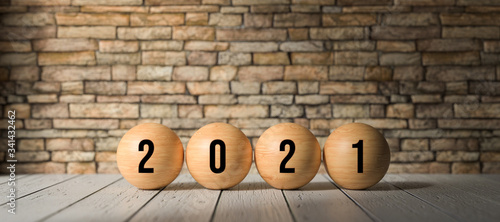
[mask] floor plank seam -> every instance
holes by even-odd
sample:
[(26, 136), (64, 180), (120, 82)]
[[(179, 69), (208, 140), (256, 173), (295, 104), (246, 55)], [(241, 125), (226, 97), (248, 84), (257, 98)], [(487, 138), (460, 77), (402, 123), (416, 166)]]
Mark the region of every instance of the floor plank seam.
[(435, 208), (445, 214), (449, 216), (457, 221), (464, 221), (459, 218), (456, 217), (452, 214), (443, 209), (438, 206), (435, 205), (430, 202), (426, 201), (425, 199), (421, 198), (418, 196), (404, 189), (403, 189), (395, 184), (389, 182), (390, 184), (407, 193), (411, 196), (418, 199), (423, 202)]
[(214, 221), (215, 215), (217, 210), (218, 204), (219, 206), (220, 199), (222, 195), (223, 190), (222, 189), (219, 193), (219, 195), (217, 199), (216, 203), (214, 207), (214, 209), (211, 216), (209, 221), (212, 222)]
[(134, 216), (148, 204), (158, 195), (164, 190), (168, 187), (168, 185), (166, 186), (161, 189), (147, 201), (135, 212), (128, 218), (124, 221), (128, 221), (127, 222), (131, 220)]
[[(16, 175), (16, 180), (21, 179), (30, 175), (34, 175), (32, 174), (24, 174), (22, 175)], [(10, 181), (4, 181), (6, 182), (1, 182), (0, 185), (2, 185), (7, 183)], [(10, 177), (8, 175), (10, 174), (4, 174), (6, 175), (6, 179)]]
[(357, 206), (373, 221), (378, 222), (380, 222), (383, 221), (378, 218), (372, 213), (367, 209), (365, 208), (350, 196), (341, 188), (331, 180), (332, 179), (325, 175), (323, 175), (326, 179), (336, 187), (345, 195)]
[(40, 221), (45, 221), (51, 217), (74, 205), (83, 200), (95, 194), (109, 186), (119, 181), (124, 178), (118, 178), (118, 179), (99, 189), (91, 193), (76, 201), (61, 209), (60, 209), (53, 213), (39, 220)]
[(296, 222), (297, 222), (295, 215), (293, 213), (287, 198), (286, 199), (286, 194), (285, 196), (284, 192), (282, 188), (281, 192), (284, 198), (290, 213), (293, 221)]

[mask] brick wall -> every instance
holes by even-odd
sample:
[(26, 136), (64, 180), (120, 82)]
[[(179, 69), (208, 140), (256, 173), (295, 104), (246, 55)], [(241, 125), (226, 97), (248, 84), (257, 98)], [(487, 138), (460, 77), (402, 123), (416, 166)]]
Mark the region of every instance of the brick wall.
[(322, 144), (331, 131), (340, 125), (352, 122), (368, 123), (381, 130), (389, 142), (392, 152), (390, 173), (500, 173), (500, 1), (486, 0), (214, 0), (1, 0), (0, 71), (0, 109), (3, 113), (0, 149), (1, 171), (5, 171), (7, 143), (7, 110), (17, 110), (16, 124), (18, 172), (39, 173), (116, 173), (115, 152), (121, 136), (131, 127), (144, 122), (162, 123), (175, 130), (185, 144), (197, 129), (211, 122), (227, 122), (240, 128), (255, 143), (262, 132), (272, 125), (282, 122), (294, 122), (309, 128)]

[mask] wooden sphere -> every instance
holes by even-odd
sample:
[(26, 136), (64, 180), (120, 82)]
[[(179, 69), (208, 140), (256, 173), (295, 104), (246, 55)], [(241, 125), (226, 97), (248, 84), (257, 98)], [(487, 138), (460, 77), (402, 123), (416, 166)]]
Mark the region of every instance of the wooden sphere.
[(327, 171), (330, 176), (336, 183), (344, 188), (351, 189), (366, 189), (376, 184), (383, 178), (387, 171), (390, 163), (390, 150), (387, 142), (381, 133), (371, 126), (361, 123), (352, 123), (341, 126), (333, 131), (326, 141), (324, 148), (324, 160)]
[[(295, 123), (282, 123), (273, 126), (266, 130), (260, 137), (255, 148), (255, 162), (259, 173), (268, 184), (278, 189), (296, 189), (305, 185), (311, 181), (317, 173), (321, 162), (321, 151), (320, 146), (315, 136), (307, 129)], [(295, 149), (292, 155), (292, 145)]]
[[(184, 156), (182, 143), (177, 135), (167, 127), (163, 125), (155, 123), (144, 123), (136, 126), (129, 130), (122, 138), (118, 146), (117, 153), (117, 164), (120, 172), (125, 179), (131, 184), (141, 189), (159, 189), (164, 187), (171, 183), (179, 174), (183, 164), (183, 158)], [(151, 142), (154, 148), (151, 150)], [(140, 151), (141, 147), (143, 151)]]
[(227, 189), (236, 185), (242, 181), (246, 176), (250, 169), (252, 161), (252, 148), (249, 140), (243, 132), (237, 128), (229, 124), (223, 123), (213, 123), (200, 128), (191, 138), (188, 143), (186, 150), (186, 162), (190, 173), (197, 182), (208, 189)]

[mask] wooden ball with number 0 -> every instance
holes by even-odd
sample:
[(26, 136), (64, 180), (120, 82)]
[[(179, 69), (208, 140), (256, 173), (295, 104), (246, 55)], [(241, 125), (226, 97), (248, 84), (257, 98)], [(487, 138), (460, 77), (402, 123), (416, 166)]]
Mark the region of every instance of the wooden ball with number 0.
[(197, 182), (203, 186), (210, 189), (226, 189), (234, 186), (241, 182), (246, 176), (250, 169), (252, 161), (252, 148), (249, 140), (243, 132), (237, 128), (229, 124), (223, 123), (213, 123), (200, 128), (191, 138), (188, 143), (186, 150), (186, 161), (190, 173)]
[(320, 146), (315, 136), (307, 129), (295, 123), (282, 123), (271, 127), (264, 132), (260, 137), (255, 148), (255, 162), (259, 173), (266, 182), (272, 186), (279, 189), (294, 189), (302, 187), (311, 181), (317, 173), (321, 162), (321, 151)]
[(374, 128), (368, 125), (361, 123), (351, 123), (342, 126), (334, 130), (328, 138), (324, 147), (324, 162), (329, 175), (338, 185), (348, 189), (366, 189), (376, 184), (383, 178), (387, 171), (390, 163), (390, 152), (388, 144), (382, 134)]
[(159, 189), (168, 185), (178, 176), (182, 167), (184, 154), (182, 144), (178, 136), (171, 130), (167, 127), (163, 125), (155, 123), (146, 123), (135, 126), (131, 129), (122, 137), (117, 150), (117, 164), (120, 172), (127, 181), (138, 188), (143, 189)]

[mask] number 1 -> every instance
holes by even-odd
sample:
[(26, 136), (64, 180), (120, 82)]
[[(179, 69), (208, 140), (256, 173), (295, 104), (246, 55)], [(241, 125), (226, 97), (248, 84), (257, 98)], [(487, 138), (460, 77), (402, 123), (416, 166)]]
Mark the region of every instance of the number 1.
[(352, 148), (358, 148), (357, 154), (358, 162), (358, 173), (363, 173), (363, 140), (359, 140), (358, 143), (354, 144), (352, 144)]

